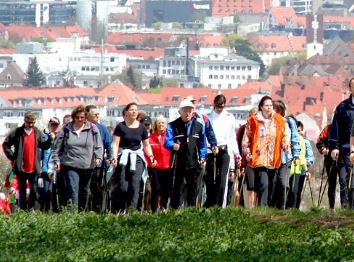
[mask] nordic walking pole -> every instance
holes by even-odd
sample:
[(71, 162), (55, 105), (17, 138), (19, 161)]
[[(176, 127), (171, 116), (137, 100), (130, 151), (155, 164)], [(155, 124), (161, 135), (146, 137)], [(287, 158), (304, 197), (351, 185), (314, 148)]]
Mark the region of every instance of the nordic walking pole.
[(323, 189), (322, 193), (320, 192), (321, 195), (318, 201), (318, 205), (317, 207), (319, 208), (322, 202), (324, 194), (326, 190), (326, 188), (328, 184), (329, 176), (330, 176), (334, 165), (338, 166), (337, 165), (338, 160), (335, 161), (333, 161), (328, 174), (327, 175), (326, 181)]
[(199, 180), (197, 187), (197, 192), (196, 205), (197, 209), (199, 207), (201, 207), (202, 203), (202, 197), (203, 191), (202, 193), (203, 185), (203, 181), (205, 173), (205, 167), (204, 165), (201, 169)]
[(317, 206), (318, 207), (320, 206), (320, 202), (322, 190), (323, 182), (324, 175), (325, 169), (325, 164), (323, 164), (323, 167), (321, 177), (321, 181), (320, 186), (318, 199)]
[(310, 178), (308, 178), (309, 188), (310, 188), (310, 192), (312, 203), (312, 208), (315, 204), (314, 203), (313, 193), (311, 185)]
[(234, 179), (233, 184), (232, 191), (231, 204), (234, 206), (236, 206), (237, 201), (238, 187), (238, 182), (237, 184), (238, 180), (239, 174), (240, 173), (239, 168), (237, 168), (234, 175)]
[(175, 180), (176, 172), (177, 156), (177, 151), (175, 150), (173, 150), (173, 156), (171, 166), (172, 171), (173, 169), (172, 176), (172, 184), (171, 189), (169, 193), (169, 206), (171, 206), (172, 197), (174, 189)]

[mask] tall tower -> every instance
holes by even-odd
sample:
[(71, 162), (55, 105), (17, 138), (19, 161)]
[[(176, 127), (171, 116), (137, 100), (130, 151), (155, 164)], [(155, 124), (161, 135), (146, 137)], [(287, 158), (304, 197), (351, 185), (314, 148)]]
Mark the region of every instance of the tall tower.
[(77, 21), (80, 26), (85, 30), (88, 32), (91, 32), (92, 12), (92, 1), (90, 0), (77, 0)]
[(313, 9), (312, 14), (307, 15), (306, 18), (306, 22), (307, 28), (306, 37), (307, 43), (306, 47), (307, 59), (308, 59), (313, 56), (318, 55), (322, 55), (323, 53), (323, 15), (319, 14), (318, 12), (320, 5), (321, 7), (322, 0), (313, 0)]

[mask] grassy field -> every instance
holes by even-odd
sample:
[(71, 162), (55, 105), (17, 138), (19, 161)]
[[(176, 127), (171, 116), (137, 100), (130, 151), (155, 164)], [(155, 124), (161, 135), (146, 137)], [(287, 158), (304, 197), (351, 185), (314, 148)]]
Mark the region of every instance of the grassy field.
[(49, 215), (40, 213), (16, 213), (8, 217), (0, 217), (0, 238), (2, 246), (0, 254), (0, 261), (163, 261), (326, 261), (346, 261), (354, 259), (354, 212), (340, 209), (334, 214), (316, 209), (309, 212), (301, 212), (294, 210), (284, 212), (270, 209), (259, 209), (251, 210), (229, 208), (225, 209), (214, 209), (186, 209), (157, 214), (143, 214), (133, 213), (123, 216), (109, 215), (100, 215), (89, 213)]

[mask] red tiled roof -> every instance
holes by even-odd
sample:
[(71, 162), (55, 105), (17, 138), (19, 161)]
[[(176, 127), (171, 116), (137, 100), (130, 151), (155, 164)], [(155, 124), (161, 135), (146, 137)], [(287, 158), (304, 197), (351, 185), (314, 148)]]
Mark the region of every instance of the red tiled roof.
[(235, 13), (240, 14), (256, 14), (265, 13), (269, 12), (271, 4), (271, 0), (258, 1), (250, 0), (237, 0), (233, 1), (223, 0), (213, 0), (212, 3), (212, 16), (228, 16), (232, 15), (232, 17)]
[(351, 27), (347, 29), (353, 29), (354, 27), (354, 17), (344, 17), (324, 16), (323, 21), (325, 23), (345, 23), (349, 25)]
[(0, 48), (0, 54), (15, 54), (16, 52), (16, 50), (12, 48)]
[[(135, 102), (142, 106), (148, 103), (130, 88), (122, 84), (110, 84), (101, 89), (85, 88), (80, 88), (76, 87), (72, 88), (64, 88), (30, 89), (29, 88), (25, 89), (10, 89), (0, 90), (0, 96), (11, 104), (12, 104), (14, 100), (18, 100), (22, 98), (30, 98), (35, 99), (32, 106), (35, 108), (63, 108), (72, 107), (84, 103), (80, 98), (87, 97), (93, 98), (96, 105), (109, 105), (120, 106), (125, 105), (131, 102)], [(105, 101), (107, 97), (114, 99), (110, 102)], [(37, 103), (37, 99), (45, 99), (41, 103)]]
[(250, 42), (257, 52), (299, 52), (306, 50), (304, 47), (307, 39), (303, 36), (296, 36), (274, 35), (249, 35), (248, 37)]
[(34, 38), (39, 38), (42, 36), (39, 28), (37, 28), (33, 26), (25, 25), (12, 24), (8, 26), (7, 26), (5, 30), (8, 31), (10, 39), (15, 38), (19, 38), (19, 40), (30, 40)]
[[(164, 50), (163, 48), (143, 49), (118, 49), (114, 47), (110, 46), (105, 46), (104, 49), (107, 53), (112, 53), (125, 54), (129, 57), (148, 59), (151, 58), (158, 58), (163, 56), (164, 54)], [(98, 47), (94, 48), (95, 52), (100, 53), (102, 48)]]
[(10, 37), (17, 37), (23, 40), (30, 40), (34, 38), (39, 38), (44, 37), (48, 39), (55, 40), (60, 37), (70, 37), (74, 34), (76, 34), (80, 37), (88, 36), (88, 33), (81, 28), (81, 27), (77, 25), (71, 26), (56, 26), (40, 27), (40, 28), (33, 26), (28, 25), (24, 25), (12, 24), (5, 28), (9, 33)]
[(289, 23), (294, 23), (292, 22), (296, 21), (296, 14), (293, 8), (294, 7), (274, 7), (271, 9), (271, 13), (274, 19), (275, 24), (278, 25), (283, 25), (287, 27)]

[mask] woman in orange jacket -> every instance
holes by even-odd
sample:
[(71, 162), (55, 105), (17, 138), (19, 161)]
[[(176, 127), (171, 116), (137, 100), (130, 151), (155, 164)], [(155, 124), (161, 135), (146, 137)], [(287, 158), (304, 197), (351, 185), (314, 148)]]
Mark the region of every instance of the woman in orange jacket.
[(243, 151), (246, 155), (247, 162), (249, 167), (253, 168), (255, 175), (255, 185), (258, 197), (258, 202), (260, 206), (268, 206), (269, 201), (273, 193), (274, 185), (274, 178), (276, 170), (281, 166), (281, 150), (288, 151), (289, 145), (285, 133), (285, 126), (286, 122), (283, 117), (274, 111), (272, 99), (270, 96), (264, 96), (260, 101), (258, 107), (259, 112), (255, 115), (249, 117), (247, 122), (246, 133), (242, 142)]

